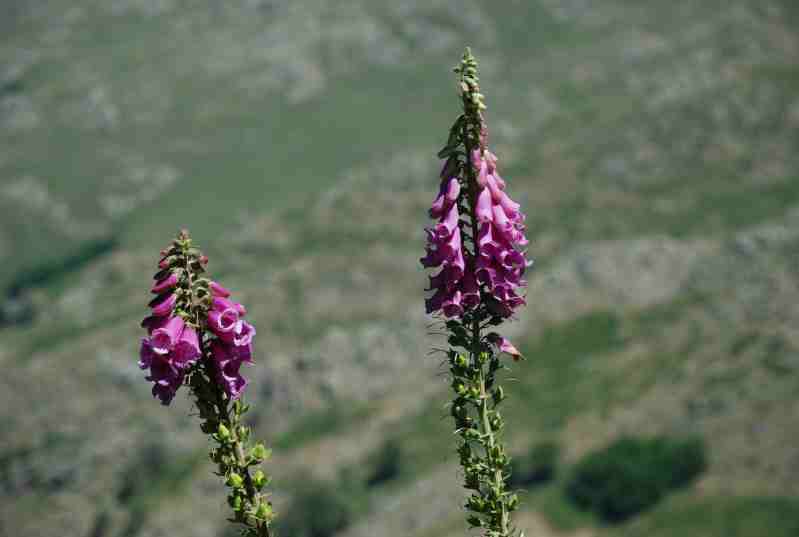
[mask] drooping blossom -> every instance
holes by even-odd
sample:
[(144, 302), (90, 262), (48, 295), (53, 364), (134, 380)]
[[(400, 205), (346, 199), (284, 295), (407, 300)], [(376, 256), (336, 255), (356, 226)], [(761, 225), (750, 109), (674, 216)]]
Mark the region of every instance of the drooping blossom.
[[(427, 239), (426, 256), (420, 260), (425, 268), (441, 268), (430, 279), (429, 291), (434, 292), (426, 301), (426, 313), (441, 313), (448, 318), (460, 318), (467, 311), (485, 302), (491, 313), (498, 317), (509, 317), (526, 301), (519, 290), (527, 285), (523, 276), (529, 264), (522, 249), (529, 242), (525, 236), (524, 216), (518, 203), (512, 200), (505, 191), (506, 184), (497, 171), (497, 157), (483, 146), (472, 151), (468, 160), (472, 167), (476, 185), (469, 185), (471, 175), (460, 170), (455, 157), (450, 157), (443, 166), (439, 193), (430, 209), (430, 216), (438, 221), (435, 225), (426, 229)], [(478, 235), (471, 251), (464, 251), (463, 243), (464, 232), (470, 235), (471, 227), (462, 217), (475, 218)], [(473, 214), (461, 215), (459, 207), (469, 207)], [(487, 138), (484, 128), (480, 143), (485, 144)], [(474, 197), (467, 195), (471, 187), (475, 193)]]

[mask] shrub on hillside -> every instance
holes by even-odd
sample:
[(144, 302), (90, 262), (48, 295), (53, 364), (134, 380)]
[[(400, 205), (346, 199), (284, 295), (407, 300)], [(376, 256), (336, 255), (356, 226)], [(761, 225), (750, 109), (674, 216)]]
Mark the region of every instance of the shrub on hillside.
[(362, 508), (366, 499), (362, 483), (351, 475), (341, 475), (336, 481), (322, 481), (311, 478), (304, 478), (299, 481), (303, 484), (294, 497), (289, 509), (277, 519), (279, 534), (294, 537), (331, 537), (351, 524)]
[(695, 479), (706, 467), (704, 444), (700, 439), (673, 439), (665, 437), (643, 438), (623, 437), (604, 449), (589, 454), (577, 464), (567, 486), (567, 496), (581, 508), (592, 510), (607, 522), (621, 522), (656, 504), (669, 490), (685, 486)]
[(545, 483), (552, 480), (556, 474), (560, 450), (558, 445), (552, 442), (545, 442), (533, 446), (526, 454), (513, 457), (511, 464), (511, 474), (508, 480), (509, 485), (513, 487), (528, 487), (532, 485)]
[(387, 441), (374, 457), (370, 464), (371, 469), (366, 481), (367, 485), (371, 487), (376, 486), (399, 477), (402, 470), (402, 465), (403, 453), (399, 443), (393, 439)]

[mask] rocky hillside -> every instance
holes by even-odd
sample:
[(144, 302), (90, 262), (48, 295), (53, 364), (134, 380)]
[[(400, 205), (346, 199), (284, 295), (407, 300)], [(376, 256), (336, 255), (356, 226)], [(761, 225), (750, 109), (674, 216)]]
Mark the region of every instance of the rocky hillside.
[[(527, 491), (519, 524), (529, 536), (622, 537), (793, 536), (799, 529), (799, 395), (799, 13), (792, 0), (537, 0), (528, 2), (317, 0), (228, 2), (151, 0), (9, 1), (0, 11), (0, 272), (4, 292), (0, 350), (0, 535), (106, 537), (227, 536), (225, 501), (205, 455), (206, 444), (184, 396), (166, 410), (153, 401), (135, 358), (149, 280), (160, 248), (185, 224), (212, 256), (210, 268), (247, 304), (257, 331), (258, 365), (249, 370), (256, 431), (276, 447), (273, 463), (277, 512), (290, 522), (304, 505), (341, 514), (334, 531), (312, 536), (453, 536), (465, 533), (441, 359), (427, 350), (441, 343), (423, 313), (422, 226), (437, 186), (435, 154), (458, 110), (449, 68), (467, 43), (481, 57), (492, 142), (513, 196), (526, 206), (534, 258), (528, 308), (507, 329), (529, 359), (513, 367), (507, 386), (508, 439), (516, 455), (545, 440), (561, 447), (557, 478)], [(709, 466), (698, 481), (621, 525), (607, 525), (569, 504), (562, 489), (573, 464), (584, 455), (626, 434), (698, 435), (705, 441)], [(388, 479), (376, 480), (373, 471), (389, 448), (401, 465)], [(308, 487), (340, 503), (310, 504)]]

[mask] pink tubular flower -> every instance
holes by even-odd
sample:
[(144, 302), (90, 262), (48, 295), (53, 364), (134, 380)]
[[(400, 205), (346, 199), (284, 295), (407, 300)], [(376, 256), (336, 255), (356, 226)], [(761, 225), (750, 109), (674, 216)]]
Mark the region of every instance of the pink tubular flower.
[(163, 327), (155, 329), (151, 335), (150, 342), (154, 352), (158, 354), (166, 354), (172, 350), (179, 339), (184, 330), (185, 323), (182, 318), (178, 316), (174, 316), (169, 318)]
[(521, 359), (522, 355), (518, 349), (506, 338), (496, 333), (490, 333), (487, 337), (490, 342), (497, 346), (499, 351), (510, 355), (513, 359), (517, 361)]
[(237, 348), (225, 343), (220, 340), (216, 340), (211, 345), (211, 355), (216, 367), (217, 382), (232, 399), (237, 399), (242, 393), (247, 384), (247, 380), (240, 374), (240, 368), (242, 363), (251, 359), (248, 353), (245, 358), (239, 353)]
[(219, 337), (225, 339), (231, 339), (233, 331), (239, 321), (239, 314), (234, 308), (230, 307), (223, 310), (213, 310), (209, 311), (207, 320), (209, 328)]
[(152, 315), (143, 319), (141, 323), (141, 327), (147, 329), (149, 334), (153, 334), (153, 331), (164, 326), (169, 319), (168, 317), (162, 316), (161, 317)]
[[(524, 234), (524, 215), (520, 210), (520, 205), (512, 200), (505, 191), (505, 181), (497, 174), (497, 158), (491, 151), (478, 149), (472, 152), (472, 164), (479, 182), (483, 187), (478, 197), (475, 212), (481, 224), (478, 235), (475, 268), (477, 279), (484, 287), (484, 291), (490, 300), (489, 306), (495, 314), (504, 317), (512, 315), (516, 308), (525, 303), (524, 298), (518, 294), (519, 289), (526, 286), (526, 282), (522, 277), (527, 267), (531, 265), (520, 248), (529, 243)], [(487, 137), (484, 130), (481, 142), (485, 143)]]
[(178, 276), (174, 273), (170, 273), (169, 275), (160, 281), (156, 281), (151, 289), (151, 293), (157, 294), (161, 294), (173, 288), (177, 285), (178, 281)]
[(225, 288), (213, 280), (209, 285), (209, 287), (213, 296), (218, 297), (225, 298), (229, 297), (231, 293)]
[(239, 316), (246, 316), (246, 308), (242, 304), (233, 302), (224, 297), (218, 296), (214, 296), (212, 303), (212, 309), (218, 311), (224, 311), (228, 309), (234, 309)]
[[(181, 232), (170, 248), (162, 250), (158, 273), (154, 274), (151, 292), (156, 295), (149, 303), (151, 314), (142, 320), (141, 325), (149, 334), (141, 341), (138, 364), (141, 369), (148, 371), (147, 380), (153, 382), (152, 393), (164, 404), (169, 404), (180, 387), (192, 372), (199, 372), (204, 379), (209, 379), (231, 398), (239, 398), (248, 383), (240, 373), (241, 363), (253, 363), (253, 339), (257, 330), (243, 318), (247, 312), (243, 305), (230, 299), (231, 292), (220, 284), (203, 276), (207, 259), (192, 246), (187, 232)], [(452, 190), (448, 195), (452, 201)]]
[(152, 309), (152, 315), (160, 317), (167, 316), (172, 312), (177, 300), (175, 293), (168, 293), (170, 294), (160, 295), (151, 301), (149, 305)]
[[(505, 193), (506, 182), (497, 174), (497, 157), (485, 148), (487, 135), (484, 129), (480, 139), (481, 147), (471, 152), (469, 161), (474, 175), (452, 176), (462, 168), (450, 157), (442, 169), (440, 190), (429, 212), (431, 217), (438, 221), (435, 225), (426, 229), (427, 239), (426, 256), (419, 261), (426, 268), (440, 268), (438, 273), (430, 277), (430, 289), (434, 294), (425, 301), (427, 313), (441, 313), (448, 318), (458, 318), (484, 301), (493, 314), (500, 317), (509, 317), (525, 300), (519, 293), (526, 283), (522, 276), (529, 265), (521, 248), (529, 243), (524, 234), (524, 216), (519, 205)], [(473, 242), (474, 252), (464, 251), (462, 241), (464, 231), (471, 237), (471, 226), (465, 227), (458, 209), (467, 203), (473, 212), (470, 216), (476, 219), (477, 236)], [(464, 186), (471, 178), (476, 181), (474, 197), (465, 195), (470, 189)]]
[(174, 347), (172, 354), (173, 363), (181, 369), (193, 364), (201, 356), (201, 352), (198, 334), (194, 328), (186, 326)]

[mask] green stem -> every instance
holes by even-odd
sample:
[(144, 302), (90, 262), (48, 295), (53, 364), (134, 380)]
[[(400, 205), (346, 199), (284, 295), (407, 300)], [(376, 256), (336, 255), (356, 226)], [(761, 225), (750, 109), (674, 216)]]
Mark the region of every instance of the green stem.
[[(216, 410), (214, 418), (217, 424), (223, 424), (228, 430), (230, 434), (229, 442), (232, 446), (236, 461), (236, 472), (242, 476), (247, 500), (252, 507), (256, 508), (261, 500), (261, 495), (256, 489), (246, 460), (245, 447), (240, 437), (240, 416), (235, 411), (232, 418), (229, 406), (229, 400), (219, 384), (215, 380), (217, 371), (213, 360), (207, 352), (203, 335), (204, 331), (203, 314), (197, 306), (201, 297), (196, 296), (191, 265), (192, 260), (189, 255), (187, 247), (183, 252), (184, 264), (190, 296), (188, 311), (200, 335), (199, 340), (201, 363), (201, 367), (207, 380), (207, 388), (213, 395)], [(246, 518), (240, 521), (246, 524), (248, 533), (254, 537), (271, 537), (269, 525), (267, 521), (256, 519), (255, 527), (250, 526)]]

